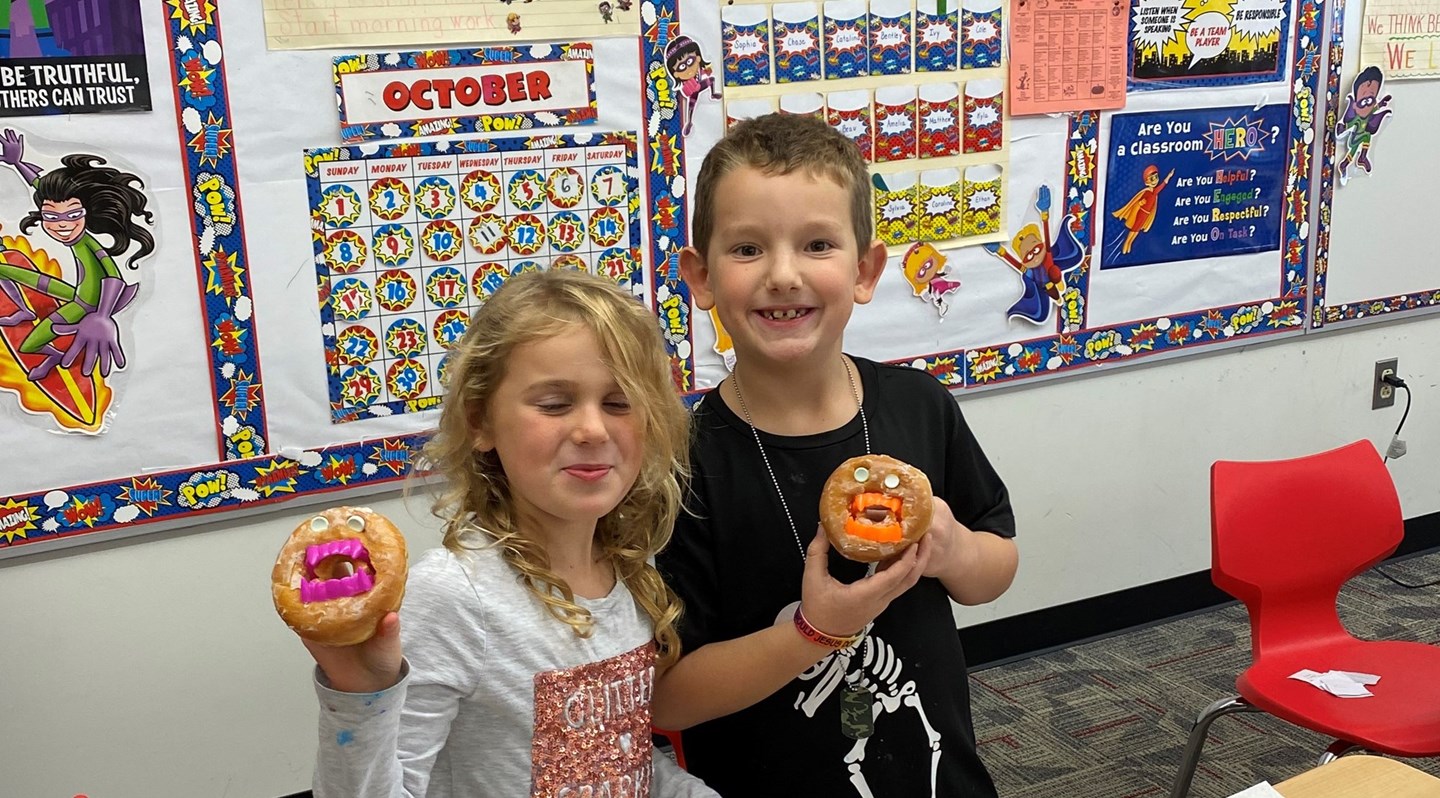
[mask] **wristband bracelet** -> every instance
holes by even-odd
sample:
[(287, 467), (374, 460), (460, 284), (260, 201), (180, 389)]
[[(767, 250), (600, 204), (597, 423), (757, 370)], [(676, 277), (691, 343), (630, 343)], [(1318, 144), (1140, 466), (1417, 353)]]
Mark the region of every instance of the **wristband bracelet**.
[(862, 639), (864, 635), (864, 630), (848, 636), (840, 637), (828, 634), (819, 630), (809, 623), (803, 614), (801, 607), (797, 605), (794, 617), (794, 624), (801, 635), (810, 642), (832, 649), (842, 649), (850, 646)]

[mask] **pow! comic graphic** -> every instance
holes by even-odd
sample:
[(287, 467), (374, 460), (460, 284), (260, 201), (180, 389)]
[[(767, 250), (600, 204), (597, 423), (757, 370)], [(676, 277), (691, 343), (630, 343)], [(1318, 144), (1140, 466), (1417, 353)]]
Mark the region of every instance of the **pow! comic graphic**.
[(19, 205), (20, 187), (16, 182), (0, 190), (0, 205), (7, 215), (0, 222), (15, 231), (0, 238), (0, 390), (14, 394), (25, 412), (48, 417), (62, 430), (96, 434), (103, 429), (113, 396), (110, 377), (127, 366), (123, 325), (139, 288), (139, 262), (154, 251), (153, 217), (142, 177), (109, 165), (104, 157), (88, 153), (69, 153), (58, 159), (59, 164), (44, 168), (28, 160), (24, 136), (9, 128), (0, 133), (0, 162), (13, 169), (30, 189), (32, 207), (19, 219), (7, 216)]

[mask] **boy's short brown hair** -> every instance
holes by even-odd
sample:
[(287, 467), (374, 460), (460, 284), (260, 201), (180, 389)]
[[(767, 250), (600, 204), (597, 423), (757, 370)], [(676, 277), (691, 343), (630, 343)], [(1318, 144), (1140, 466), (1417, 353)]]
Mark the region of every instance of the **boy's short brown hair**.
[(802, 169), (812, 176), (832, 179), (850, 194), (850, 216), (858, 248), (863, 252), (871, 243), (873, 232), (870, 179), (866, 165), (853, 141), (816, 117), (779, 112), (741, 121), (733, 126), (706, 156), (697, 178), (691, 229), (692, 243), (702, 257), (706, 256), (716, 218), (715, 196), (716, 186), (722, 177), (739, 167), (750, 167), (769, 174), (784, 175)]

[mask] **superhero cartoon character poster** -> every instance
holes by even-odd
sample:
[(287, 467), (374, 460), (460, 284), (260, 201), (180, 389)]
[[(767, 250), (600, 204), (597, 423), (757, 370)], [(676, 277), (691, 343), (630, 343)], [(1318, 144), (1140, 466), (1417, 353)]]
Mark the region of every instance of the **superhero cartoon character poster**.
[(983, 246), (990, 254), (1002, 260), (1017, 272), (1021, 280), (1021, 296), (1007, 310), (1007, 317), (1043, 325), (1049, 320), (1051, 308), (1060, 303), (1065, 292), (1067, 275), (1085, 266), (1090, 254), (1075, 234), (1075, 217), (1067, 213), (1053, 231), (1050, 221), (1052, 200), (1050, 187), (1042, 184), (1037, 191), (1034, 206), (1040, 222), (1026, 224), (1013, 236), (1008, 249), (1004, 243), (988, 243)]
[[(7, 218), (0, 218), (0, 377), (0, 393), (11, 393), (24, 411), (49, 418), (60, 430), (95, 434), (103, 430), (114, 395), (111, 379), (127, 366), (126, 330), (140, 286), (140, 265), (155, 249), (153, 204), (143, 178), (91, 152), (73, 151), (53, 159), (28, 152), (24, 134), (7, 128), (0, 133), (0, 169), (16, 173), (0, 186), (0, 204)], [(16, 207), (28, 207), (18, 217), (13, 214)]]
[(1384, 77), (1379, 67), (1370, 66), (1360, 72), (1352, 83), (1350, 93), (1345, 97), (1344, 109), (1336, 126), (1336, 138), (1343, 142), (1344, 152), (1338, 161), (1337, 174), (1341, 186), (1348, 184), (1352, 168), (1369, 175), (1372, 169), (1369, 153), (1374, 137), (1378, 134), (1384, 122), (1394, 112), (1390, 105), (1390, 94), (1382, 94)]
[(123, 111), (147, 111), (152, 109), (139, 0), (0, 0), (0, 116), (9, 117)]

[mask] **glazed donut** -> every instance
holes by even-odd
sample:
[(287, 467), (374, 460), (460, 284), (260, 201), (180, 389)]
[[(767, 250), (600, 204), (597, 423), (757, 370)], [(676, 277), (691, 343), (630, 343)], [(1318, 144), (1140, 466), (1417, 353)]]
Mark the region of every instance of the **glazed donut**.
[(930, 524), (932, 512), (932, 492), (928, 478), (922, 471), (899, 460), (883, 455), (866, 455), (846, 460), (832, 473), (823, 487), (820, 505), (820, 519), (830, 544), (848, 559), (863, 562), (877, 562), (896, 556), (925, 535)]
[(272, 597), (279, 616), (302, 637), (320, 643), (337, 646), (358, 644), (372, 637), (381, 616), (400, 607), (407, 576), (407, 552), (405, 538), (387, 518), (367, 508), (340, 507), (329, 509), (304, 521), (292, 532), (278, 556), (272, 572)]

